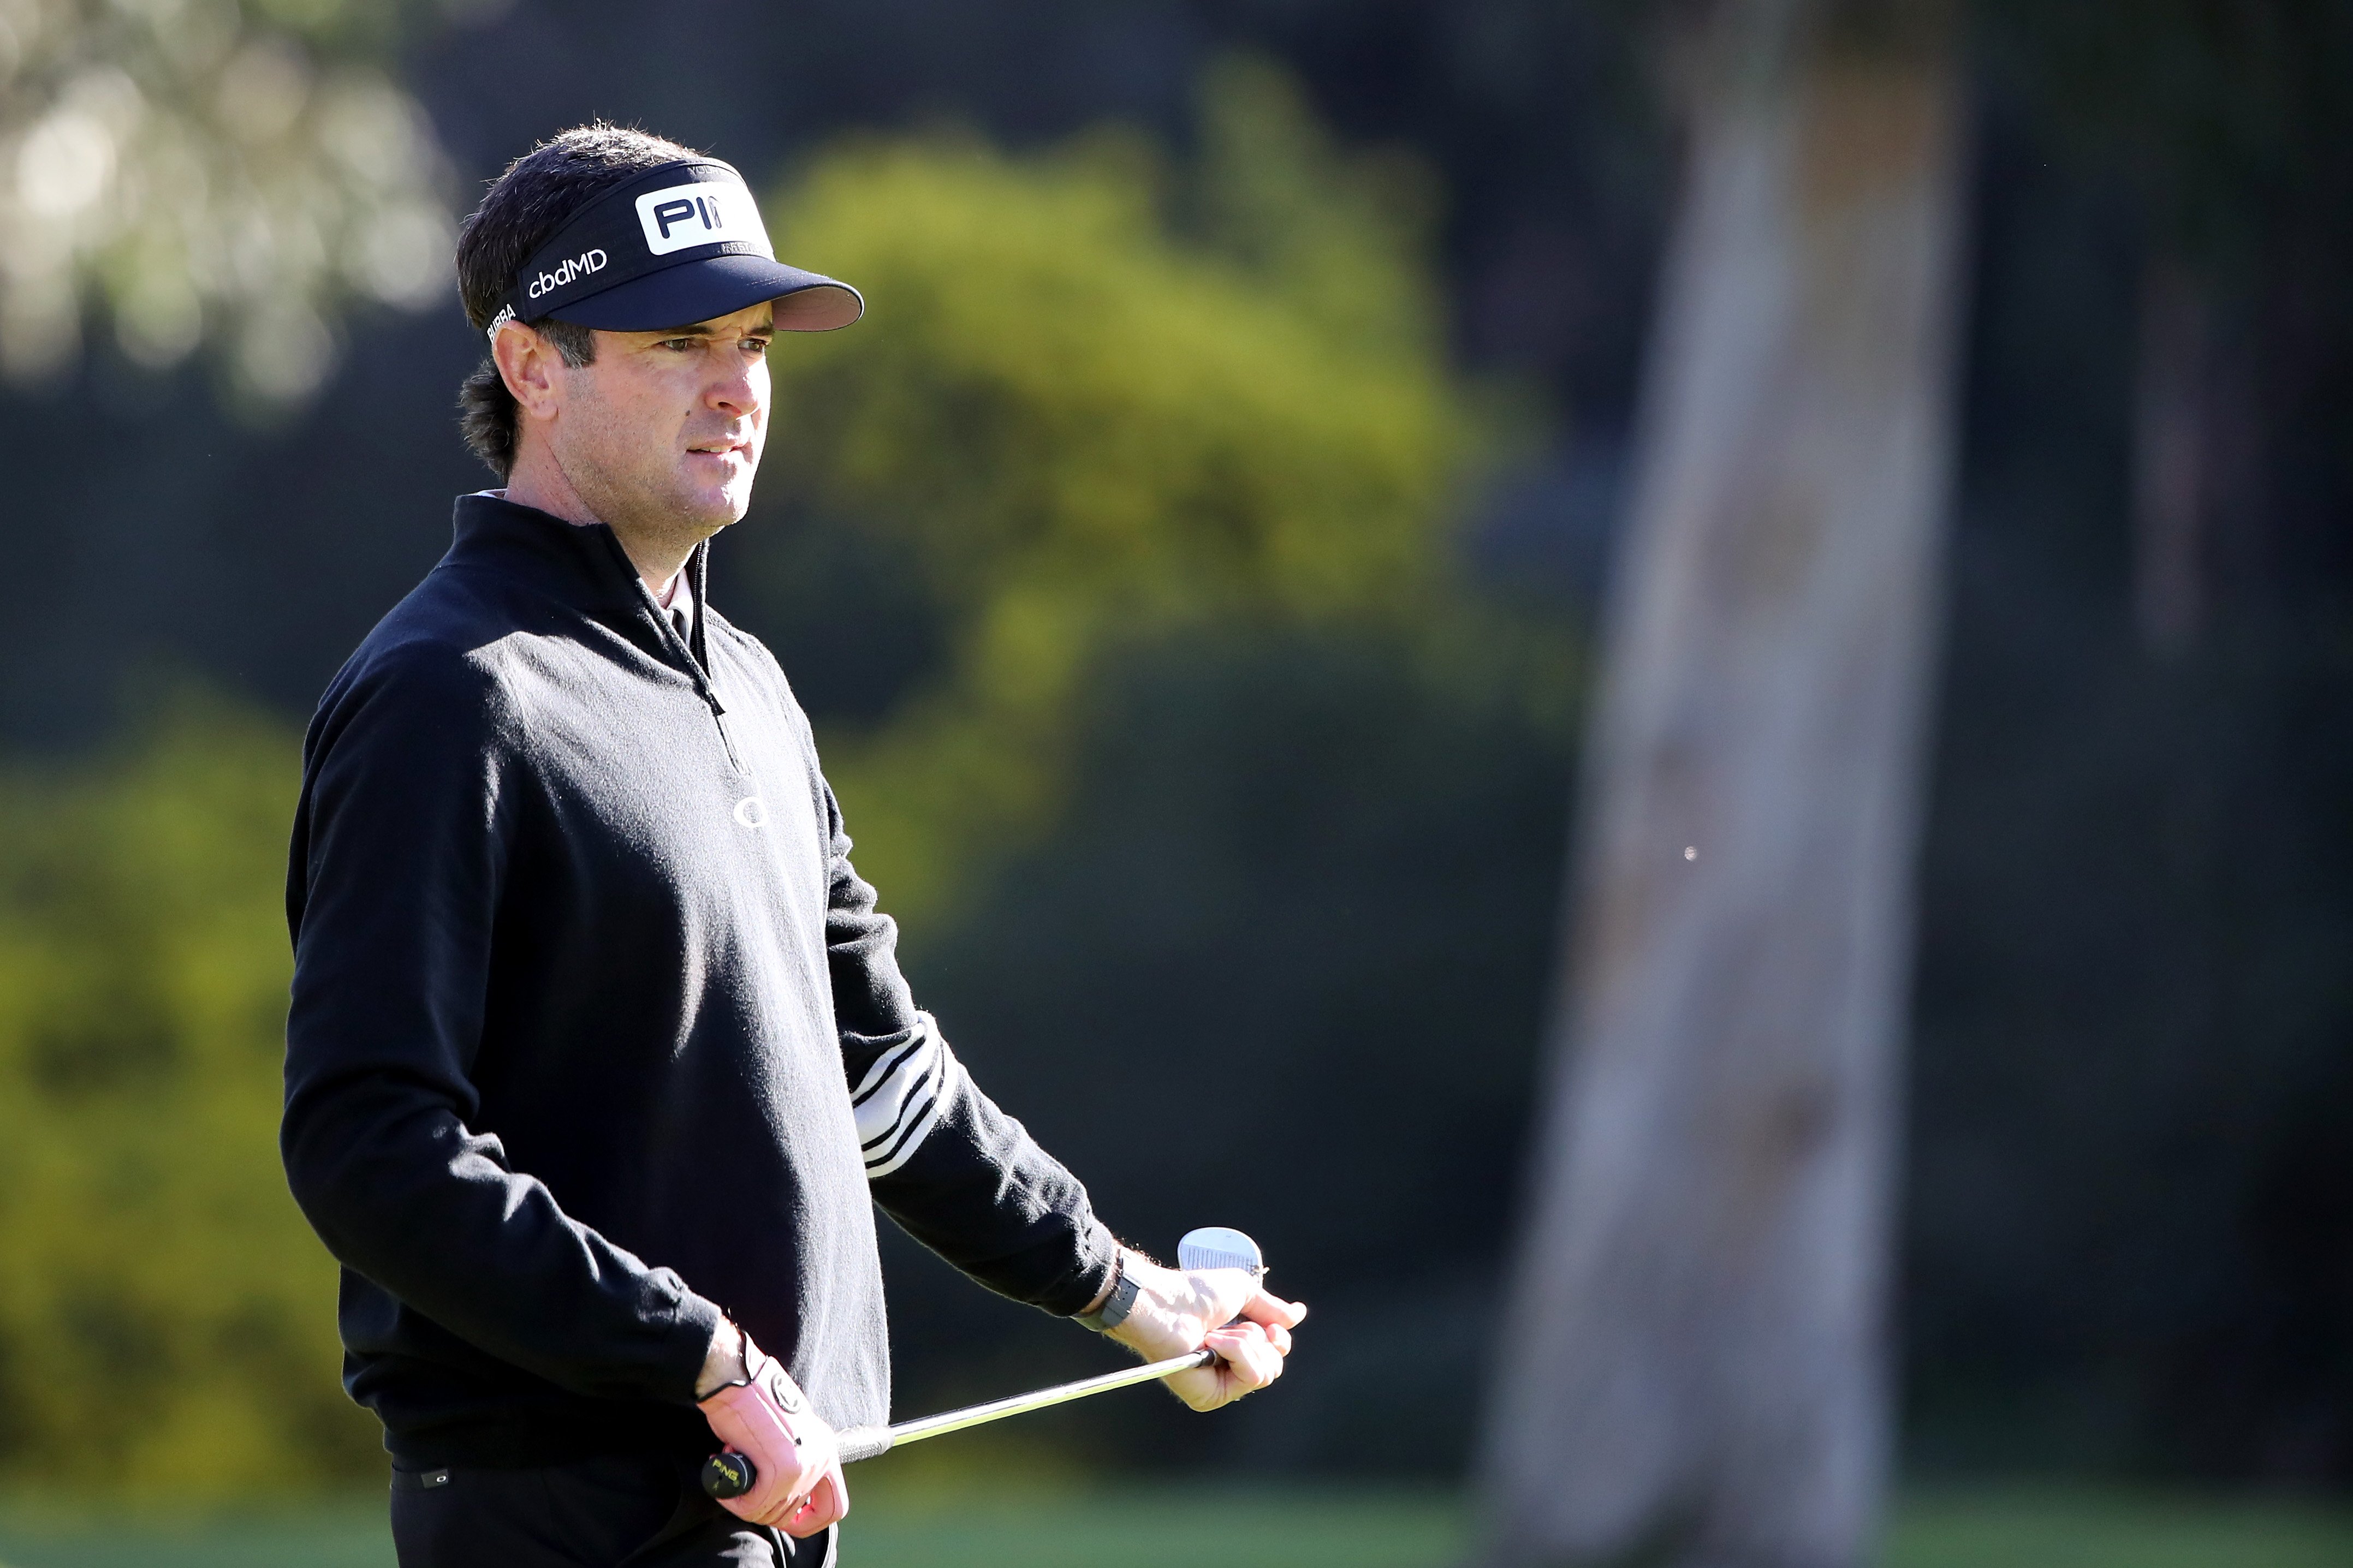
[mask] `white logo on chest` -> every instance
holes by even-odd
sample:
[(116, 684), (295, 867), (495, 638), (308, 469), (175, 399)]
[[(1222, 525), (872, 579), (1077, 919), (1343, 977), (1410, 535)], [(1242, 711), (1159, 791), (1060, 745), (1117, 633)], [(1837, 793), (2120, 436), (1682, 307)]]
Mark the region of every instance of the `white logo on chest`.
[(764, 828), (767, 823), (767, 814), (764, 800), (759, 795), (749, 795), (737, 802), (733, 814), (737, 822), (747, 828), (756, 830)]

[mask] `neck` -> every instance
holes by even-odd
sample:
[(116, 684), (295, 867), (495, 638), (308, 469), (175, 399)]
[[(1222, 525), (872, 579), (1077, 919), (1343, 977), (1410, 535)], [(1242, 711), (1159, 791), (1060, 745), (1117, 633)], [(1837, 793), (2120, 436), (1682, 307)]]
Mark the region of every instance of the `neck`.
[(699, 536), (687, 538), (667, 531), (659, 534), (621, 521), (599, 516), (586, 502), (545, 443), (526, 439), (519, 449), (503, 492), (509, 501), (538, 510), (577, 526), (609, 525), (649, 591), (659, 598), (702, 540)]

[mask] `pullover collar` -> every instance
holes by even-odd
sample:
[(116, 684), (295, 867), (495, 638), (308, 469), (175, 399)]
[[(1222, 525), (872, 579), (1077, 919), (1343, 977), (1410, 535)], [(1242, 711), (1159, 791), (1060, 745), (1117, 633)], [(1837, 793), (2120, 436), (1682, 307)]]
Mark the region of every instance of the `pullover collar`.
[(683, 638), (644, 584), (613, 530), (605, 523), (576, 524), (487, 490), (459, 496), (454, 508), (454, 541), (446, 563), (456, 567), (479, 567), (527, 582), (611, 626), (659, 638), (671, 662), (680, 662), (716, 707), (716, 696), (708, 689), (706, 651), (708, 542), (697, 546), (684, 566), (682, 589), (691, 595), (691, 641)]

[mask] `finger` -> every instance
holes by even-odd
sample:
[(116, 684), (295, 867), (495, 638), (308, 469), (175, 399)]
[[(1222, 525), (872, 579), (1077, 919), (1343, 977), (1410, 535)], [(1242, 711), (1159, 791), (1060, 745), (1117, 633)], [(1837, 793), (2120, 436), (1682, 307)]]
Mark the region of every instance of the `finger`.
[(1238, 1315), (1263, 1324), (1294, 1328), (1308, 1315), (1304, 1303), (1289, 1301), (1275, 1296), (1255, 1284), (1248, 1298), (1241, 1302)]
[(1286, 1356), (1290, 1353), (1293, 1344), (1293, 1336), (1288, 1329), (1278, 1324), (1265, 1326), (1265, 1331), (1269, 1342), (1281, 1355)]
[(1268, 1361), (1280, 1361), (1263, 1330), (1255, 1323), (1235, 1323), (1229, 1328), (1219, 1328), (1206, 1342), (1226, 1365), (1235, 1369), (1253, 1388), (1264, 1381), (1261, 1367)]
[(1234, 1351), (1247, 1342), (1264, 1341), (1268, 1331), (1264, 1326), (1253, 1321), (1240, 1320), (1208, 1331), (1204, 1338), (1204, 1344), (1229, 1360)]
[(846, 1484), (836, 1467), (823, 1477), (802, 1503), (780, 1527), (796, 1539), (805, 1539), (819, 1532), (848, 1515), (848, 1500)]
[(1261, 1386), (1270, 1384), (1282, 1373), (1284, 1353), (1275, 1346), (1269, 1331), (1262, 1328), (1246, 1342), (1244, 1360)]
[(771, 1486), (768, 1470), (764, 1469), (761, 1485), (743, 1498), (722, 1504), (751, 1523), (773, 1527), (787, 1516), (799, 1501), (791, 1483), (797, 1479), (786, 1467), (777, 1466), (770, 1468), (782, 1473)]
[(786, 1525), (805, 1503), (805, 1496), (797, 1491), (787, 1491), (775, 1502), (753, 1519), (753, 1522), (773, 1528), (780, 1528)]
[(785, 1528), (808, 1503), (818, 1486), (822, 1484), (823, 1473), (797, 1467), (789, 1468), (780, 1463), (776, 1468), (781, 1472), (779, 1486), (774, 1501), (753, 1521), (776, 1528)]
[(1229, 1370), (1234, 1379), (1249, 1390), (1263, 1387), (1280, 1374), (1282, 1357), (1267, 1338), (1266, 1331), (1258, 1323), (1247, 1322), (1212, 1331), (1206, 1342), (1219, 1354), (1225, 1368)]
[(1198, 1412), (1215, 1408), (1231, 1396), (1225, 1392), (1226, 1378), (1221, 1361), (1208, 1366), (1174, 1374), (1164, 1380), (1165, 1385), (1189, 1408)]
[(1280, 1373), (1282, 1357), (1268, 1338), (1269, 1330), (1254, 1321), (1242, 1321), (1209, 1331), (1202, 1342), (1219, 1358), (1208, 1366), (1174, 1374), (1164, 1380), (1171, 1391), (1197, 1412), (1215, 1409), (1273, 1381)]

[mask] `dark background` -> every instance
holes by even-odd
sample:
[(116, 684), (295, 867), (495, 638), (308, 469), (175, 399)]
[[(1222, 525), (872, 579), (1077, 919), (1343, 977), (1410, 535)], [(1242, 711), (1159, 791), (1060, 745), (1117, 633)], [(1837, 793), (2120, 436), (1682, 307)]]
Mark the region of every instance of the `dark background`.
[[(2073, 1470), (2342, 1487), (2353, 1479), (2353, 21), (2342, 4), (2118, 4), (1984, 5), (1974, 22), (1976, 263), (1943, 695), (1923, 879), (1901, 1313), (1908, 1458), (1915, 1471)], [(1203, 659), (1140, 649), (1104, 679), (1066, 817), (950, 926), (910, 934), (910, 970), (979, 1075), (1082, 1173), (1122, 1233), (1159, 1247), (1205, 1220), (1247, 1226), (1319, 1315), (1285, 1396), (1197, 1429), (1140, 1403), (1101, 1402), (1039, 1431), (1110, 1453), (1356, 1469), (1457, 1461), (1471, 1432), (1493, 1290), (1511, 1224), (1570, 805), (1572, 712), (1550, 725), (1422, 689), (1379, 647), (1268, 638)], [(963, 122), (1018, 148), (1115, 118), (1184, 142), (1201, 68), (1236, 48), (1280, 61), (1350, 142), (1411, 148), (1441, 176), (1440, 258), (1459, 362), (1541, 403), (1546, 437), (1461, 509), (1461, 555), (1485, 590), (1585, 634), (1598, 602), (1676, 158), (1650, 11), (1630, 4), (874, 0), (762, 7), (522, 4), (476, 26), (420, 30), (403, 68), (459, 167), (458, 203), (540, 134), (600, 113), (714, 149), (765, 181), (843, 130)], [(201, 366), (157, 379), (99, 354), (67, 384), (0, 401), (5, 541), (24, 585), (0, 628), (0, 742), (21, 758), (101, 743), (163, 671), (193, 671), (299, 721), (341, 658), (444, 547), (449, 496), (488, 482), (455, 440), (449, 401), (478, 348), (455, 310), (353, 318), (343, 371), (306, 411), (261, 426), (218, 413)], [(2145, 281), (2160, 263), (2194, 276), (2216, 323), (2211, 417), (2232, 454), (2205, 510), (2199, 624), (2162, 647), (2135, 621), (2134, 425)], [(722, 603), (775, 642), (818, 722), (872, 717), (923, 670), (922, 605), (897, 602), (872, 561), (807, 550), (797, 577), (748, 571)], [(893, 1240), (902, 1411), (1018, 1385), (1046, 1358), (1084, 1371), (1102, 1349), (963, 1287)], [(1196, 1058), (1263, 1062), (1271, 1092), (1248, 1113), (1219, 1107)], [(902, 665), (879, 668), (867, 626), (895, 616)], [(794, 527), (783, 481), (746, 527)]]

